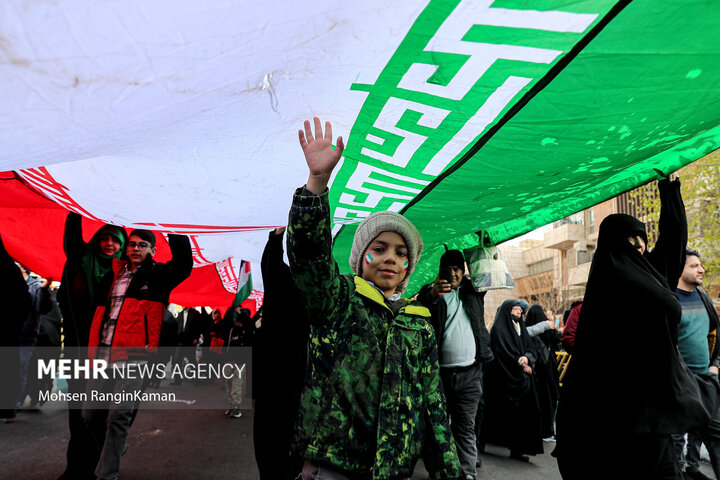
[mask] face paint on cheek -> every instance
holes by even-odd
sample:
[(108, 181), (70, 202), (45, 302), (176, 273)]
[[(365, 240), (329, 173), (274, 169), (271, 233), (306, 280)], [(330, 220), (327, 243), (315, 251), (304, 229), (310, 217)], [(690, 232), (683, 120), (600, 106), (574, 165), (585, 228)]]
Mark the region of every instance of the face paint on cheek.
[(369, 264), (374, 260), (372, 256), (368, 253), (367, 255), (366, 253), (365, 261), (368, 265)]
[(407, 270), (408, 266), (408, 262), (407, 261), (403, 263), (405, 264), (403, 265), (405, 270)]

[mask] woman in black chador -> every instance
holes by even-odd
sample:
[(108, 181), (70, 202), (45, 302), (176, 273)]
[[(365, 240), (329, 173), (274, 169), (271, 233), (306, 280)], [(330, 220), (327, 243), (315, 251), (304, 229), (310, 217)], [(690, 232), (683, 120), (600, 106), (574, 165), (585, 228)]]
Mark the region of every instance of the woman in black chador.
[(630, 215), (617, 214), (608, 216), (600, 226), (597, 251), (594, 255), (576, 335), (575, 350), (564, 381), (557, 417), (557, 447), (555, 453), (563, 479), (629, 478), (636, 479), (682, 479), (674, 456), (670, 434), (690, 431), (709, 422), (717, 407), (719, 386), (716, 379), (710, 376), (696, 376), (684, 365), (677, 348), (681, 306), (673, 293), (684, 263), (687, 228), (678, 182), (664, 180), (659, 184), (661, 199), (660, 236), (652, 252), (646, 252), (647, 238), (644, 224)]
[[(112, 263), (114, 258), (122, 258), (128, 237), (124, 228), (108, 224), (103, 225), (86, 244), (83, 238), (82, 227), (82, 218), (78, 213), (69, 212), (66, 220), (63, 244), (66, 256), (61, 285), (57, 294), (57, 300), (63, 317), (64, 345), (65, 358), (84, 358), (87, 353), (87, 347), (92, 319), (96, 306), (106, 299), (112, 284)], [(100, 454), (93, 442), (81, 414), (82, 401), (68, 401), (69, 438), (67, 453), (67, 467), (59, 480), (95, 478), (94, 471)], [(87, 380), (80, 378), (68, 379), (68, 389), (71, 394), (85, 392)]]
[[(535, 381), (541, 420), (543, 438), (552, 438), (555, 434), (554, 430), (555, 412), (559, 394), (559, 379), (555, 354), (555, 347), (559, 342), (560, 335), (556, 329), (549, 329), (532, 338), (537, 358), (535, 366)], [(541, 305), (532, 305), (527, 314), (525, 324), (529, 327), (549, 321)]]
[(494, 323), (490, 332), (494, 360), (487, 364), (484, 377), (485, 395), (485, 409), (480, 444), (491, 443), (509, 448), (511, 457), (527, 461), (526, 454), (531, 455), (543, 453), (540, 416), (532, 371), (536, 358), (532, 341), (523, 322), (520, 303), (515, 300), (506, 300), (498, 309)]

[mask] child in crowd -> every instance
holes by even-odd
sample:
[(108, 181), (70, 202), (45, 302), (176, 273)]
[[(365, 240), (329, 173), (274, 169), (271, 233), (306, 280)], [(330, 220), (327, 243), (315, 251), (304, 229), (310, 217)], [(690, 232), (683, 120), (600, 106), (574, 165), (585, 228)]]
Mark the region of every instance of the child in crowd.
[(327, 184), (344, 148), (341, 136), (333, 150), (331, 124), (326, 122), (324, 135), (320, 119), (314, 118), (315, 135), (308, 120), (298, 135), (309, 170), (308, 183), (295, 192), (288, 225), (288, 255), (293, 276), (305, 299), (311, 323), (308, 378), (302, 395), (294, 448), (306, 461), (301, 476), (305, 480), (320, 478), (335, 479), (410, 479), (420, 456), (433, 479), (461, 479), (460, 466), (448, 423), (443, 392), (440, 382), (435, 333), (429, 323), (430, 313), (426, 308), (401, 297), (420, 256), (423, 245), (419, 232), (405, 217), (393, 212), (375, 212), (360, 224), (354, 237), (350, 260), (353, 273), (341, 275), (332, 255), (331, 223)]

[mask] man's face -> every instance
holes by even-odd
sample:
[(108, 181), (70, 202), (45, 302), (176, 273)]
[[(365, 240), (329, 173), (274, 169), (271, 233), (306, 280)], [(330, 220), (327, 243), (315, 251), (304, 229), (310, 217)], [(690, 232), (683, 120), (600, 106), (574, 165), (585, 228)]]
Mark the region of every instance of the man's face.
[(635, 248), (639, 251), (641, 255), (644, 254), (646, 247), (645, 243), (642, 237), (636, 235), (634, 236), (628, 237), (628, 240), (633, 246)]
[(392, 295), (398, 286), (406, 276), (408, 265), (408, 248), (402, 236), (395, 232), (383, 232), (371, 242), (364, 254), (362, 272), (362, 278), (371, 282), (383, 291), (386, 296)]
[(101, 236), (100, 241), (100, 247), (103, 253), (108, 256), (113, 256), (119, 251), (121, 247), (121, 243), (119, 239), (115, 236), (109, 233), (106, 233)]
[(153, 256), (156, 252), (156, 248), (151, 246), (150, 243), (144, 240), (140, 237), (136, 235), (133, 235), (129, 237), (127, 252), (130, 261), (134, 266), (138, 266), (144, 262), (149, 256)]
[(464, 267), (454, 266), (448, 266), (451, 270), (451, 280), (450, 285), (453, 290), (458, 289), (463, 278), (464, 272)]
[(686, 262), (681, 277), (684, 282), (695, 287), (702, 285), (703, 276), (705, 272), (701, 265), (700, 259), (694, 255), (688, 255), (686, 258)]

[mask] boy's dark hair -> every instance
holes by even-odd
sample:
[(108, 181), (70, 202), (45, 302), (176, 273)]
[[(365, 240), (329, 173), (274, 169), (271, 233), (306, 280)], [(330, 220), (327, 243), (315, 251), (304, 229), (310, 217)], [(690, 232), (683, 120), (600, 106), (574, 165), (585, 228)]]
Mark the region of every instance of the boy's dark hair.
[(156, 242), (156, 238), (153, 232), (149, 230), (141, 229), (136, 229), (131, 232), (129, 236), (137, 236), (149, 243), (150, 243), (151, 247), (155, 247)]
[(699, 258), (700, 258), (700, 254), (695, 250), (691, 249), (686, 249), (686, 257), (689, 256), (695, 256)]

